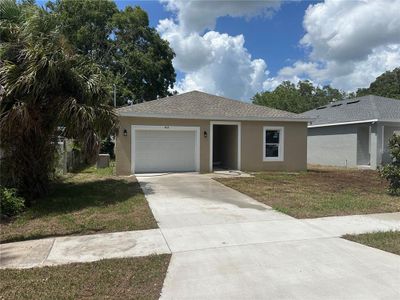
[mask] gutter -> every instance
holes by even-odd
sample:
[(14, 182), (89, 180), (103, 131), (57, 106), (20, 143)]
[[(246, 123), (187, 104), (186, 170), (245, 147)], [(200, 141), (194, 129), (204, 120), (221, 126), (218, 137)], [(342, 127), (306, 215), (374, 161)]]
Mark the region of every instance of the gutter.
[(326, 124), (310, 125), (309, 124), (308, 128), (312, 128), (327, 127), (334, 126), (347, 125), (356, 124), (369, 123), (373, 123), (378, 122), (378, 119), (372, 119), (370, 120), (352, 121), (346, 122), (330, 123)]
[(309, 125), (308, 128), (331, 127), (330, 126), (350, 125), (353, 124), (374, 123), (378, 122), (385, 123), (400, 123), (400, 119), (398, 120), (383, 120), (375, 119), (371, 119), (369, 120), (353, 121), (345, 122), (331, 123), (325, 124)]
[(275, 117), (277, 118), (271, 117), (266, 118), (258, 117), (235, 117), (209, 116), (205, 117), (195, 116), (171, 115), (157, 114), (135, 113), (129, 112), (117, 112), (118, 116), (127, 117), (134, 117), (157, 118), (181, 119), (205, 120), (213, 120), (236, 121), (272, 121), (295, 122), (311, 122), (315, 120), (314, 118), (305, 118)]

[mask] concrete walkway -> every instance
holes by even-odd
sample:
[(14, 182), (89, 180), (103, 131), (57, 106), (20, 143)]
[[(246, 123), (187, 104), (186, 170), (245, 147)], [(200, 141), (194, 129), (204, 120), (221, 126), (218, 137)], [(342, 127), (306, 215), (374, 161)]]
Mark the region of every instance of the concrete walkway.
[(130, 257), (173, 252), (162, 294), (163, 299), (237, 299), (272, 298), (287, 299), (400, 299), (400, 256), (368, 247), (338, 238), (343, 234), (377, 231), (400, 230), (400, 213), (337, 217), (299, 220), (275, 211), (269, 207), (252, 199), (213, 180), (208, 175), (190, 174), (173, 174), (158, 176), (138, 176), (139, 181), (155, 217), (161, 229), (63, 237), (6, 244), (0, 245), (1, 268), (22, 268), (78, 262), (86, 262), (107, 258)]
[(175, 174), (160, 176), (143, 176), (138, 179), (167, 243), (173, 254), (162, 292), (163, 299), (257, 299), (261, 298), (298, 299), (394, 299), (400, 297), (400, 257), (389, 253), (337, 238), (346, 233), (358, 233), (374, 231), (400, 230), (400, 213), (363, 216), (352, 216), (299, 220), (277, 212), (247, 196), (224, 186), (204, 175), (192, 174)]
[(28, 241), (0, 244), (0, 268), (28, 268), (42, 266), (63, 264), (77, 262), (87, 262), (110, 258), (115, 258), (145, 256), (153, 254), (171, 253), (159, 229), (149, 230), (121, 232), (80, 236), (71, 236)]

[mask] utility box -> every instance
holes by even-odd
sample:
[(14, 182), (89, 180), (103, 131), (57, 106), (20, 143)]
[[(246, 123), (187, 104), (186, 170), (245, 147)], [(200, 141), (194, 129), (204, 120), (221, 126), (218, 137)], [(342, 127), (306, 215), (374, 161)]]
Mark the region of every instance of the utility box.
[(105, 168), (109, 167), (110, 163), (110, 155), (108, 154), (99, 154), (96, 166), (98, 168)]

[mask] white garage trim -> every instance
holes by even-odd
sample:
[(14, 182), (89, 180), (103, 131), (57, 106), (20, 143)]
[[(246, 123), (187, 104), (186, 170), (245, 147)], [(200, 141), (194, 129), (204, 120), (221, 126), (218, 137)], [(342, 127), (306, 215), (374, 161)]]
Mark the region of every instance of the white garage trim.
[(200, 170), (200, 127), (192, 126), (164, 126), (142, 125), (131, 125), (131, 173), (135, 175), (135, 161), (136, 145), (135, 143), (136, 131), (140, 130), (144, 130), (149, 131), (147, 130), (164, 131), (195, 131), (195, 168), (198, 173)]
[(241, 122), (220, 121), (210, 121), (210, 168), (210, 172), (213, 172), (213, 125), (237, 125), (238, 131), (238, 135), (237, 142), (238, 140), (237, 147), (237, 153), (238, 157), (237, 158), (237, 162), (238, 170), (241, 170)]

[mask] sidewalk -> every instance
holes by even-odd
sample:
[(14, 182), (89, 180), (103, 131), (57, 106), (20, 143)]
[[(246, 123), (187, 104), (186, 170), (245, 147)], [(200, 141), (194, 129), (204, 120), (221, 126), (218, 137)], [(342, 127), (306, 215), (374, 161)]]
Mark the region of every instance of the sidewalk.
[(88, 262), (111, 258), (131, 257), (170, 253), (170, 251), (159, 229), (151, 229), (153, 230), (133, 231), (77, 236), (60, 237), (3, 244), (0, 245), (0, 268), (27, 268), (52, 265), (56, 265), (77, 262)]
[[(159, 228), (150, 230), (133, 231), (77, 236), (60, 237), (1, 244), (0, 248), (0, 268), (27, 268), (71, 263), (76, 262), (87, 262), (110, 258), (145, 256), (155, 254), (171, 253), (171, 252)], [(321, 232), (321, 238), (339, 237), (345, 234), (357, 234), (378, 231), (400, 230), (400, 212), (398, 213), (390, 213), (319, 218), (281, 221), (279, 223), (286, 228), (294, 222), (301, 222), (303, 226), (309, 226)], [(181, 249), (177, 248), (172, 252), (190, 251), (192, 247), (199, 247), (195, 243), (187, 245)], [(305, 236), (305, 239), (315, 239), (315, 235)], [(289, 241), (296, 238), (287, 236)]]

